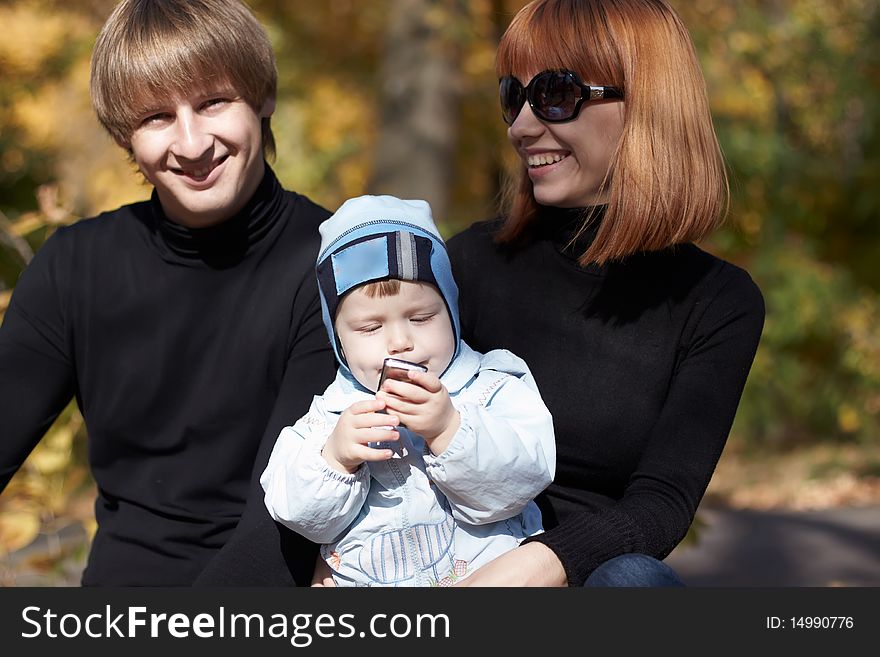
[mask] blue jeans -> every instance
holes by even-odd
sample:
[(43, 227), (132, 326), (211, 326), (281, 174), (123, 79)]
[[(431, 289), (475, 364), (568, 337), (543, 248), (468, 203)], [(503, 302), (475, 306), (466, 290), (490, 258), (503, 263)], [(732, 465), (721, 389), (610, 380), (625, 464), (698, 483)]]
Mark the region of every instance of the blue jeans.
[(584, 583), (584, 587), (681, 587), (685, 586), (677, 574), (671, 567), (656, 559), (642, 554), (632, 553), (618, 556), (603, 563), (593, 571)]

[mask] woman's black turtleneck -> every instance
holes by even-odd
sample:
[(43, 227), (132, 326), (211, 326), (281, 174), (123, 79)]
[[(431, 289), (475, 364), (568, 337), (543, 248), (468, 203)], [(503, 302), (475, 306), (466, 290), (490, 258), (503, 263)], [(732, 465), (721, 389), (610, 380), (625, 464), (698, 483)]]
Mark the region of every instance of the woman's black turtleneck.
[(746, 272), (689, 244), (634, 256), (606, 266), (579, 266), (577, 260), (595, 236), (597, 224), (577, 236), (583, 211), (543, 208), (527, 243), (516, 248), (499, 246), (492, 239), (501, 222), (479, 222), (450, 240), (448, 246), (459, 288), (463, 338), (479, 351), (505, 347), (526, 360), (554, 419), (557, 447), (557, 478), (539, 498), (546, 532), (532, 539), (551, 548), (563, 564), (570, 585), (580, 585), (599, 564), (623, 553), (639, 552), (663, 559), (686, 534), (726, 441), (761, 334), (764, 312), (762, 295)]
[(305, 413), (311, 398), (331, 381), (336, 367), (322, 322), (313, 267), (319, 245), (318, 225), (330, 214), (301, 195), (283, 190), (269, 167), (249, 204), (238, 215), (215, 227), (193, 230), (168, 221), (155, 197), (58, 230), (43, 246), (19, 280), (0, 332), (0, 487), (5, 485), (68, 401), (75, 396), (87, 424), (89, 462), (100, 493), (95, 506), (98, 528), (83, 581), (87, 585), (190, 585), (235, 529), (248, 496), (280, 429)]

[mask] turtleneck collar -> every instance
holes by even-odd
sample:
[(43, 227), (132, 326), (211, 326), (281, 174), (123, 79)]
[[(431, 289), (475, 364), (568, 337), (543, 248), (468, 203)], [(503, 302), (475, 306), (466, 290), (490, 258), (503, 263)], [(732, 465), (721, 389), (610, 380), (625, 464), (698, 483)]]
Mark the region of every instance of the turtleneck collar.
[[(541, 206), (537, 218), (536, 227), (542, 238), (551, 242), (559, 253), (575, 261), (591, 246), (597, 234), (607, 206), (601, 206), (570, 208), (562, 208), (550, 206)], [(588, 226), (581, 232), (587, 214), (592, 212), (593, 217)]]
[(283, 200), (283, 190), (270, 166), (266, 162), (264, 175), (253, 196), (236, 215), (218, 224), (202, 228), (190, 228), (174, 222), (166, 216), (154, 188), (151, 199), (157, 244), (165, 258), (183, 264), (202, 262), (213, 268), (223, 268), (234, 266), (263, 242), (278, 222), (280, 215), (279, 209)]

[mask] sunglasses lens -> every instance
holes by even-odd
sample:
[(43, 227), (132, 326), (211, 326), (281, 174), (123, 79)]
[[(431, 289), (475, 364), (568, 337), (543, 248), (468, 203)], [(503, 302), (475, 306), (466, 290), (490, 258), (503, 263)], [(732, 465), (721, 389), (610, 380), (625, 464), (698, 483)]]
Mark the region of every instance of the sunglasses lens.
[(553, 71), (543, 73), (534, 78), (530, 84), (532, 106), (535, 113), (540, 119), (552, 122), (564, 121), (573, 117), (580, 95), (580, 87), (568, 72)]
[(526, 99), (525, 91), (521, 83), (515, 78), (511, 76), (503, 77), (500, 83), (500, 99), (503, 119), (508, 125), (513, 123), (520, 111)]

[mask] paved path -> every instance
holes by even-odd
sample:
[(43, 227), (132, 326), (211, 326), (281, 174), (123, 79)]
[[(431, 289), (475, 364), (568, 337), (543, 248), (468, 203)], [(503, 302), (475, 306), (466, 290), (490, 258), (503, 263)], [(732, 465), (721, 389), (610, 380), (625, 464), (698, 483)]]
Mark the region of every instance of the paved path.
[(880, 506), (809, 511), (765, 511), (710, 508), (698, 510), (697, 519), (701, 524), (696, 545), (681, 545), (665, 560), (678, 571), (687, 585), (698, 587), (739, 587), (760, 586), (783, 587), (806, 586), (880, 586)]

